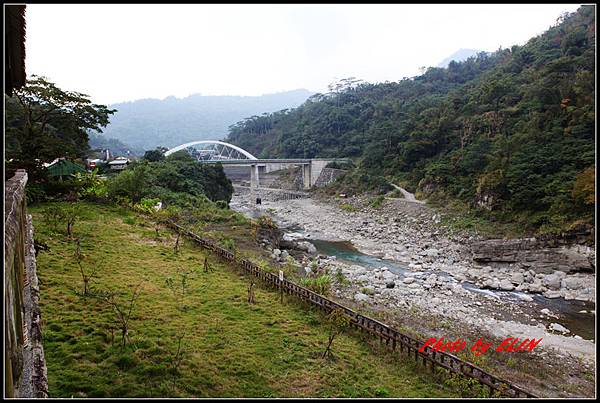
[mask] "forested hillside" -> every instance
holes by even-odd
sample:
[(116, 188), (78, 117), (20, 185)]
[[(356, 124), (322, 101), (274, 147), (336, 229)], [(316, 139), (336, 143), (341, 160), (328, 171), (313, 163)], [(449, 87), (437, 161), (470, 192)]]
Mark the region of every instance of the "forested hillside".
[(225, 137), (229, 126), (247, 116), (296, 107), (303, 103), (312, 93), (307, 90), (297, 90), (259, 96), (203, 96), (198, 94), (183, 98), (168, 97), (162, 100), (156, 99), (146, 99), (111, 105), (117, 111), (104, 131), (106, 138), (115, 138), (132, 147), (144, 150), (150, 150), (160, 146), (173, 147), (189, 141), (208, 139), (221, 139)]
[(577, 12), (561, 16), (554, 27), (525, 44), (487, 54), (481, 53), (463, 62), (451, 62), (447, 68), (429, 68), (423, 75), (393, 83), (371, 84), (347, 80), (327, 94), (316, 94), (299, 108), (246, 119), (231, 128), (228, 140), (260, 156), (279, 157), (355, 157), (360, 165), (352, 177), (366, 183), (376, 175), (383, 175), (431, 198), (449, 197), (463, 201), (496, 220), (514, 220), (540, 232), (560, 230), (584, 222), (593, 223), (594, 206), (595, 74), (595, 11), (593, 6), (582, 6)]

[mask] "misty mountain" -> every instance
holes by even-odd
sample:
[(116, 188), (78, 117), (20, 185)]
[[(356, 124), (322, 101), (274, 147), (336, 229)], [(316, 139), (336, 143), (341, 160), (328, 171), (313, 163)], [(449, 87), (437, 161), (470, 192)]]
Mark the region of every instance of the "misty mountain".
[(260, 114), (273, 112), (299, 106), (314, 93), (304, 89), (295, 90), (258, 96), (205, 96), (197, 94), (184, 98), (168, 97), (162, 100), (156, 99), (145, 99), (110, 105), (110, 107), (119, 110), (111, 118), (111, 123), (104, 131), (105, 138), (114, 138), (134, 148), (148, 150), (160, 146), (173, 147), (193, 140), (219, 140), (226, 137), (229, 126), (245, 118)]
[(117, 139), (109, 137), (107, 137), (103, 134), (93, 133), (95, 132), (88, 132), (89, 140), (89, 146), (92, 151), (97, 151), (107, 149), (109, 149), (112, 154), (116, 156), (124, 156), (128, 155), (141, 156), (144, 154), (144, 150), (141, 148), (136, 148), (124, 143)]
[(445, 59), (436, 66), (442, 68), (446, 68), (451, 61), (461, 62), (466, 60), (470, 57), (477, 56), (478, 53), (483, 52), (482, 50), (468, 49), (460, 49)]

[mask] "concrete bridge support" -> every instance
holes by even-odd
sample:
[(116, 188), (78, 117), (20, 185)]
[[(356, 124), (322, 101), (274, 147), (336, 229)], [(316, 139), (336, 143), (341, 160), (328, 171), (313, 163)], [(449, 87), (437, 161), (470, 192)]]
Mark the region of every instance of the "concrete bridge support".
[(310, 189), (312, 184), (311, 175), (312, 171), (311, 167), (312, 163), (307, 163), (309, 164), (303, 164), (302, 166), (302, 170), (303, 188), (306, 189)]
[(259, 168), (257, 164), (253, 164), (252, 166), (251, 164), (251, 188), (256, 190), (259, 186)]

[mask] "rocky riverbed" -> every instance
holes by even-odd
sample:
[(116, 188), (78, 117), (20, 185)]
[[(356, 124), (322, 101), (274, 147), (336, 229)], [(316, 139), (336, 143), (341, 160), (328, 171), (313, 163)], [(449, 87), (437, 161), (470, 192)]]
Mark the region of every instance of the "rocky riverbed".
[[(595, 366), (595, 331), (569, 322), (561, 311), (561, 304), (565, 304), (589, 324), (595, 321), (595, 298), (594, 249), (585, 247), (566, 249), (560, 267), (549, 271), (548, 253), (561, 253), (554, 250), (544, 254), (543, 269), (538, 270), (535, 260), (485, 264), (474, 259), (473, 245), (485, 241), (480, 237), (454, 233), (440, 225), (440, 215), (424, 204), (412, 203), (402, 199), (387, 199), (379, 209), (368, 208), (364, 199), (325, 200), (302, 199), (263, 203), (259, 206), (251, 205), (249, 198), (233, 198), (232, 208), (250, 215), (269, 214), (287, 233), (288, 248), (294, 243), (306, 253), (296, 256), (305, 273), (318, 270), (341, 274), (348, 280), (343, 283), (336, 282), (335, 296), (357, 303), (388, 310), (417, 308), (423, 312), (430, 312), (465, 327), (482, 329), (498, 337), (543, 338), (540, 351), (551, 348), (558, 357), (574, 355)], [(352, 253), (365, 256), (366, 261), (347, 258), (327, 251), (322, 242), (330, 244), (347, 240), (346, 247), (357, 249)], [(281, 261), (294, 251), (273, 250), (273, 258)], [(575, 272), (568, 270), (568, 255), (578, 263)]]

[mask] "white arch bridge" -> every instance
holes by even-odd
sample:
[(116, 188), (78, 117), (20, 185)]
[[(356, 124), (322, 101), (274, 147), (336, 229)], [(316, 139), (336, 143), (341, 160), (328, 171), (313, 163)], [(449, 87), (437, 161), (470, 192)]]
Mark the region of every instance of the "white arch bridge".
[(303, 189), (308, 189), (314, 186), (321, 172), (326, 165), (331, 162), (349, 162), (349, 159), (342, 158), (320, 159), (259, 159), (247, 151), (239, 147), (229, 143), (213, 140), (203, 140), (186, 143), (170, 149), (164, 153), (166, 157), (178, 151), (186, 150), (201, 163), (219, 163), (230, 166), (250, 166), (250, 180), (251, 188), (258, 189), (260, 185), (259, 175), (288, 168), (292, 166), (302, 166)]

